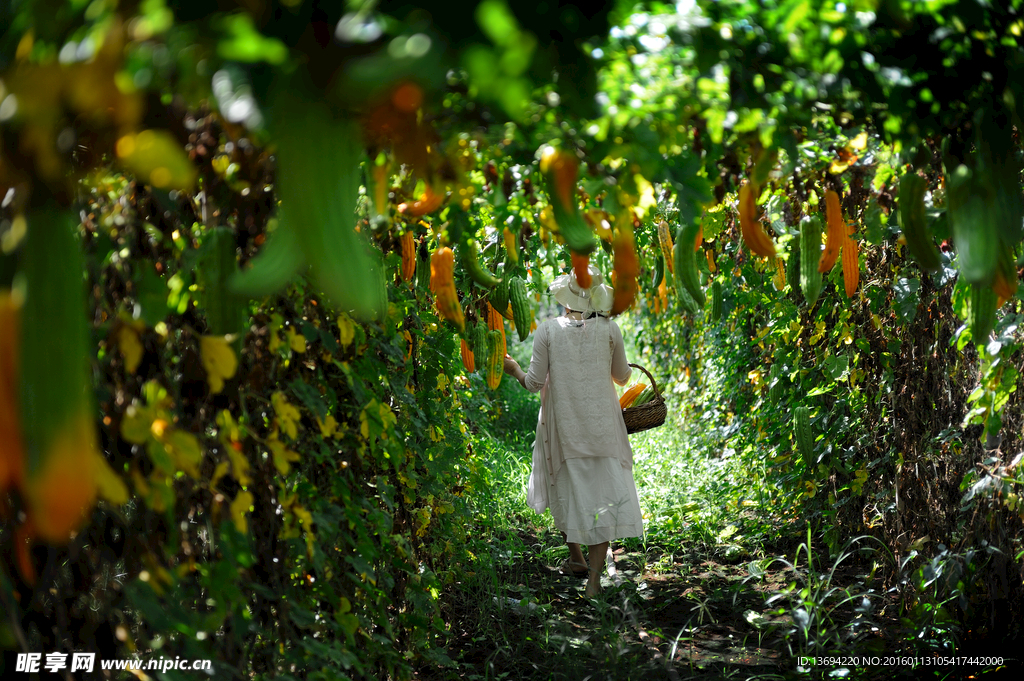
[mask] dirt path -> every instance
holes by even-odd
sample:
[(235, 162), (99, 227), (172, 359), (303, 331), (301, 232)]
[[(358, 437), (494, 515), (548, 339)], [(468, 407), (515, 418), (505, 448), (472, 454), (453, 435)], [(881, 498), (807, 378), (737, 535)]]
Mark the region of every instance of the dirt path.
[[(605, 594), (594, 602), (582, 597), (585, 580), (563, 576), (541, 559), (539, 552), (523, 551), (498, 563), (492, 606), (486, 612), (469, 615), (454, 626), (448, 654), (459, 663), (459, 671), (443, 678), (482, 679), (564, 679), (575, 681), (606, 679), (787, 679), (799, 676), (795, 657), (784, 633), (793, 627), (789, 616), (776, 614), (781, 604), (767, 604), (768, 599), (794, 581), (795, 574), (782, 563), (772, 565), (762, 574), (748, 562), (730, 564), (699, 556), (643, 556), (618, 549), (605, 580)], [(851, 669), (846, 678), (901, 678), (901, 671)], [(871, 620), (880, 625), (875, 636), (884, 649), (883, 629), (897, 622), (877, 606)], [(832, 610), (833, 623), (842, 628), (844, 618), (856, 618), (851, 606), (848, 612)], [(522, 535), (523, 546), (550, 546), (548, 539)], [(835, 577), (836, 586), (857, 581), (856, 570)], [(813, 670), (802, 678), (825, 678)]]

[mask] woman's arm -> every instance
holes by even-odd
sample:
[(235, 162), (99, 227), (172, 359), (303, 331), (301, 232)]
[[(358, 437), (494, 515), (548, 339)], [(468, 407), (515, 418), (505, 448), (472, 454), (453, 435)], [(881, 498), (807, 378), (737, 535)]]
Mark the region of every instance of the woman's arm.
[(628, 364), (624, 349), (624, 342), (619, 328), (614, 321), (609, 321), (612, 346), (612, 359), (611, 374), (614, 381), (619, 385), (624, 385), (628, 382), (632, 372), (632, 368)]
[(516, 360), (506, 354), (504, 361), (504, 371), (515, 378), (524, 388), (532, 392), (539, 392), (545, 383), (548, 369), (548, 351), (546, 333), (546, 327), (542, 324), (535, 333), (533, 344), (533, 352), (528, 371), (524, 372)]
[(521, 368), (516, 360), (509, 355), (507, 353), (504, 358), (504, 372), (514, 378), (525, 388), (526, 373)]

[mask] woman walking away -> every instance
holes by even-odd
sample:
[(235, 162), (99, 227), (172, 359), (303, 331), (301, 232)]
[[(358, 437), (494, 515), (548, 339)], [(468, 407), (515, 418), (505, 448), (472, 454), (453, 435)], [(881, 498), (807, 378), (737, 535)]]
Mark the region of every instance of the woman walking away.
[[(542, 404), (538, 420), (527, 502), (538, 514), (549, 508), (568, 545), (570, 553), (562, 572), (588, 577), (585, 595), (590, 598), (598, 594), (610, 540), (643, 535), (642, 517), (632, 471), (633, 459), (613, 382), (624, 386), (632, 374), (625, 355), (621, 333), (616, 323), (606, 318), (612, 303), (612, 292), (596, 269), (591, 267), (592, 287), (580, 288), (573, 272), (556, 278), (549, 290), (564, 309), (562, 316), (542, 322), (535, 331), (531, 362), (526, 373), (510, 355), (505, 357), (503, 370), (532, 392), (541, 391)], [(582, 544), (588, 545), (589, 569), (581, 550)]]

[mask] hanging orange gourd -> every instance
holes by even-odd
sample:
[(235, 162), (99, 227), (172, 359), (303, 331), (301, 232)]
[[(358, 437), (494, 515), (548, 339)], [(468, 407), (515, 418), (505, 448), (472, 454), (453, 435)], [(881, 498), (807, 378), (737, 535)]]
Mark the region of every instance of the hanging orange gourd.
[(846, 227), (843, 221), (839, 198), (836, 192), (827, 189), (826, 194), (826, 217), (827, 223), (826, 244), (819, 261), (818, 270), (822, 274), (831, 270), (839, 256), (840, 250), (846, 238)]
[(776, 257), (775, 244), (765, 231), (757, 216), (756, 201), (757, 196), (756, 189), (751, 183), (745, 181), (740, 187), (738, 196), (739, 200), (739, 212), (741, 231), (744, 241), (752, 252), (763, 257)]
[(612, 240), (613, 256), (613, 270), (611, 278), (613, 283), (613, 302), (611, 314), (616, 315), (628, 309), (634, 302), (638, 289), (636, 279), (639, 273), (639, 264), (636, 252), (633, 231), (633, 227), (628, 215), (623, 215), (617, 221), (615, 233)]
[(852, 297), (858, 287), (859, 281), (859, 247), (856, 241), (851, 238), (853, 231), (852, 224), (847, 226), (842, 252), (842, 262), (845, 290), (848, 297)]
[(570, 252), (570, 255), (577, 283), (584, 289), (589, 289), (592, 284), (592, 279), (589, 270), (589, 255)]
[(487, 321), (488, 329), (492, 331), (496, 331), (500, 333), (500, 339), (499, 346), (502, 359), (507, 351), (503, 318), (488, 301), (487, 306)]
[(401, 276), (404, 282), (408, 282), (412, 280), (415, 274), (416, 262), (415, 242), (412, 230), (408, 229), (400, 238), (401, 262)]
[(461, 339), (461, 356), (464, 367), (467, 373), (473, 373), (475, 370), (475, 357), (473, 352), (470, 348), (465, 339)]
[(670, 274), (674, 274), (674, 261), (673, 250), (674, 246), (671, 237), (669, 225), (665, 220), (661, 220), (657, 226), (659, 242), (665, 264)]
[(465, 322), (454, 281), (454, 255), (451, 249), (447, 247), (443, 247), (436, 250), (431, 257), (431, 268), (430, 289), (435, 295), (438, 312), (443, 318), (453, 322), (463, 333), (465, 329)]
[(22, 487), (24, 480), (24, 453), (17, 404), (17, 384), (18, 341), (20, 330), (20, 307), (15, 298), (10, 292), (0, 291), (0, 434), (0, 495), (9, 487)]

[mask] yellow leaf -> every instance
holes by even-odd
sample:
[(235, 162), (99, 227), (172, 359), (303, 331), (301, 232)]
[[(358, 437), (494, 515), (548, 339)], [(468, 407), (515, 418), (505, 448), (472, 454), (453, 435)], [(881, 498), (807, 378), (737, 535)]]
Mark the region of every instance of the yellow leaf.
[(225, 174), (231, 162), (230, 157), (225, 154), (219, 154), (211, 160), (211, 165), (217, 174), (221, 175)]
[(290, 462), (297, 462), (300, 458), (299, 454), (286, 448), (284, 444), (278, 440), (276, 430), (268, 440), (267, 444), (271, 451), (275, 466), (282, 475), (287, 475), (290, 469)]
[(272, 394), (272, 403), (276, 413), (278, 422), (285, 433), (294, 441), (297, 437), (297, 424), (301, 417), (299, 410), (288, 402), (285, 396), (280, 390)]
[(296, 504), (292, 506), (292, 511), (305, 530), (310, 531), (312, 527), (313, 522), (311, 514), (302, 506)]
[(228, 441), (238, 441), (240, 438), (240, 430), (237, 424), (233, 418), (229, 410), (225, 409), (217, 414), (215, 421), (219, 428), (221, 436)]
[(149, 438), (151, 433), (151, 427), (155, 418), (155, 410), (147, 407), (140, 407), (136, 404), (132, 404), (127, 409), (121, 423), (120, 432), (125, 441), (134, 444), (145, 444)]
[(414, 345), (413, 339), (411, 335), (408, 330), (403, 330), (401, 335), (405, 338), (407, 345), (407, 352), (405, 358), (407, 362), (411, 358)]
[(203, 367), (207, 373), (208, 381), (212, 394), (220, 393), (224, 385), (224, 379), (230, 379), (236, 374), (238, 362), (237, 358), (229, 343), (229, 336), (201, 336), (200, 341), (200, 350)]
[(279, 348), (282, 343), (280, 336), (276, 331), (271, 331), (270, 333), (269, 346), (269, 351), (274, 352)]
[(297, 333), (294, 327), (289, 327), (286, 331), (289, 344), (292, 350), (296, 352), (303, 353), (306, 351), (306, 338), (301, 334)]
[(851, 489), (854, 494), (859, 494), (862, 492), (864, 484), (866, 483), (868, 476), (868, 472), (865, 465), (862, 465), (861, 468), (855, 471), (855, 478), (851, 484)]
[(846, 170), (849, 166), (849, 163), (837, 160), (833, 160), (831, 164), (829, 169), (830, 173), (835, 174), (840, 174)]
[(172, 458), (178, 469), (186, 473), (193, 478), (198, 479), (199, 475), (198, 467), (202, 460), (202, 450), (196, 436), (176, 428), (172, 428), (165, 431), (162, 440), (166, 451)]
[(168, 130), (143, 130), (136, 134), (130, 133), (119, 138), (115, 146), (115, 151), (120, 163), (145, 183), (161, 189), (173, 189), (190, 190), (195, 181), (197, 170), (186, 154), (182, 145)]
[(343, 313), (338, 317), (339, 338), (341, 345), (346, 348), (353, 342), (355, 333), (355, 324), (352, 319), (348, 317), (348, 315)]
[(382, 440), (387, 438), (387, 433), (397, 421), (396, 417), (387, 404), (380, 403), (372, 398), (360, 414), (360, 430), (364, 439), (368, 440), (372, 437), (380, 436)]
[(645, 178), (641, 174), (637, 173), (633, 176), (640, 194), (636, 208), (640, 214), (641, 218), (651, 209), (657, 207), (657, 199), (656, 199), (653, 185)]
[(424, 536), (431, 522), (431, 512), (429, 508), (421, 507), (414, 514), (416, 518), (418, 526), (416, 530), (416, 535), (420, 537)]
[(926, 544), (931, 541), (931, 537), (927, 534), (917, 539), (912, 542), (908, 548), (912, 551), (919, 551), (923, 550)]
[(231, 466), (228, 461), (222, 461), (218, 463), (212, 476), (210, 482), (211, 487), (215, 487), (218, 481), (230, 470)]
[(245, 534), (247, 531), (247, 520), (246, 515), (253, 503), (253, 497), (251, 493), (247, 491), (240, 491), (230, 505), (230, 512), (235, 526), (239, 533)]
[(383, 403), (379, 405), (379, 413), (381, 422), (385, 430), (391, 429), (397, 421), (396, 417), (388, 404)]
[(126, 370), (131, 374), (134, 374), (140, 364), (143, 354), (143, 349), (138, 332), (130, 326), (125, 325), (120, 327), (117, 334), (117, 341), (119, 350), (123, 356)]
[(302, 528), (306, 533), (307, 558), (312, 561), (314, 551), (315, 537), (312, 531), (312, 524), (313, 522), (311, 514), (303, 507), (297, 504), (292, 507), (292, 511)]
[(249, 463), (241, 451), (236, 449), (232, 446), (227, 448), (227, 453), (231, 463), (234, 477), (241, 485), (246, 486), (251, 483), (251, 479), (248, 474), (249, 467)]
[(367, 414), (365, 408), (360, 414), (360, 431), (363, 438), (369, 440), (369, 426)]
[(318, 416), (316, 419), (321, 432), (322, 437), (326, 438), (331, 437), (337, 437), (337, 423), (333, 415), (327, 415), (326, 419), (322, 421)]
[(128, 489), (122, 478), (111, 468), (102, 456), (98, 456), (94, 463), (94, 474), (97, 487), (98, 496), (114, 505), (122, 505), (128, 501)]

